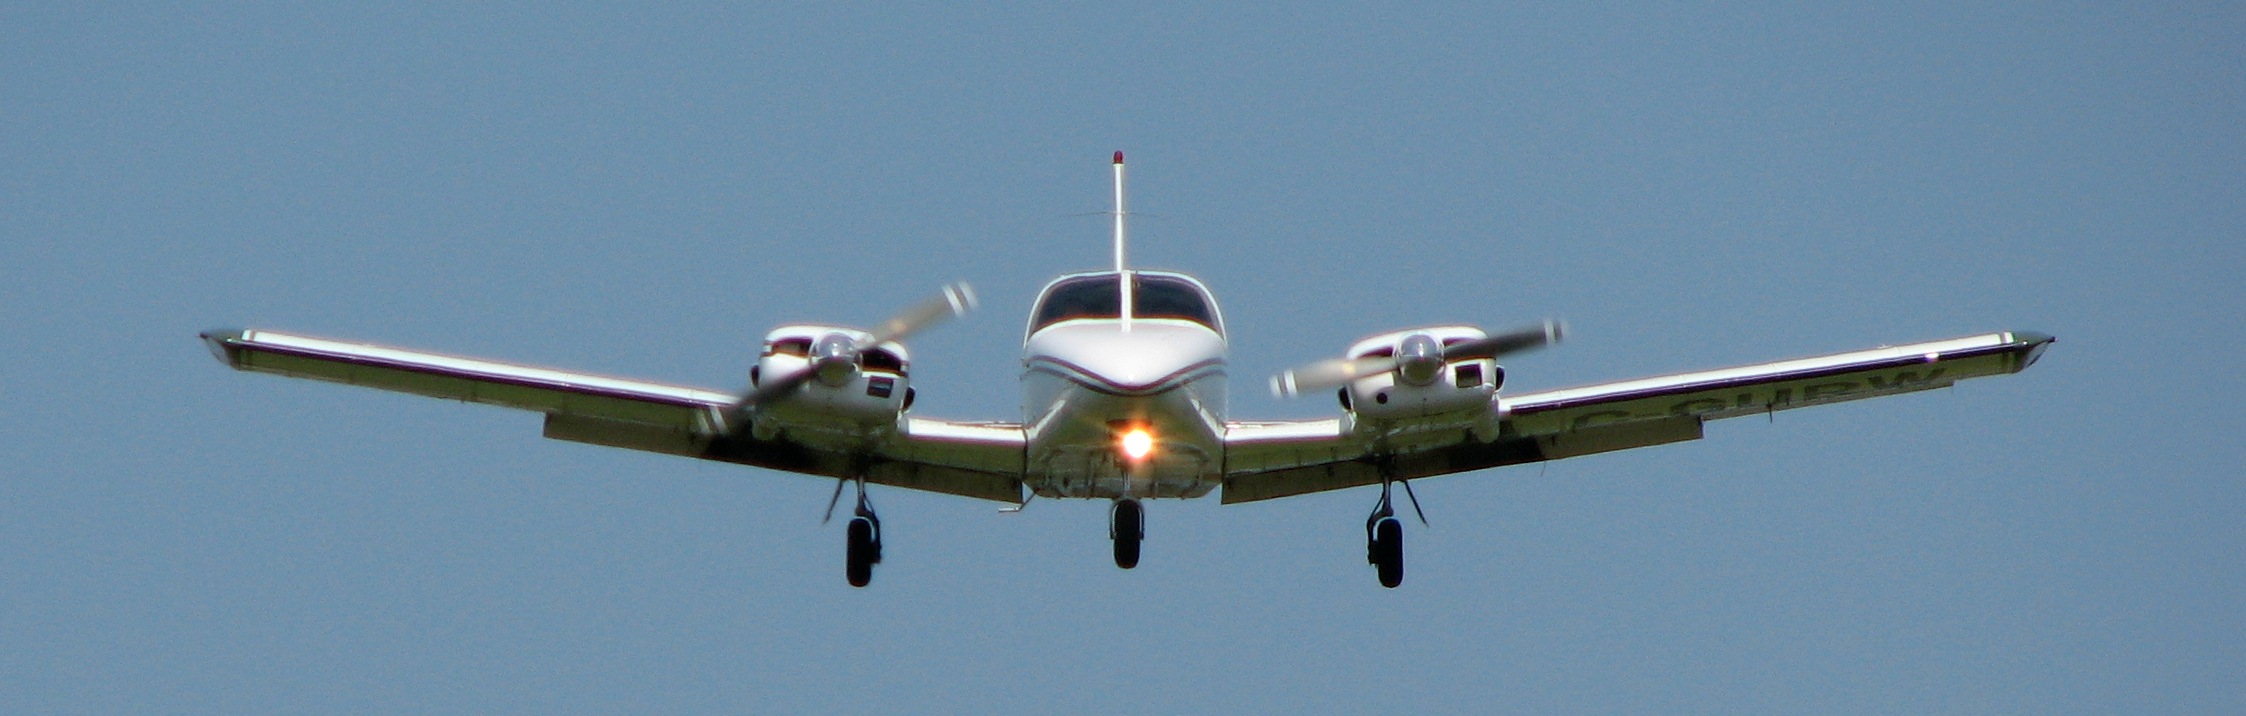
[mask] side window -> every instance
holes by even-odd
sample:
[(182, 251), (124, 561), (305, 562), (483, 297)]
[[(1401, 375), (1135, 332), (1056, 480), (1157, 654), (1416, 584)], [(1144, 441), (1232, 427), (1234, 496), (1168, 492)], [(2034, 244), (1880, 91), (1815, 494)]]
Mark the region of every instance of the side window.
[(765, 355), (785, 355), (801, 357), (808, 356), (813, 341), (807, 337), (789, 337), (775, 341), (767, 346), (764, 352)]

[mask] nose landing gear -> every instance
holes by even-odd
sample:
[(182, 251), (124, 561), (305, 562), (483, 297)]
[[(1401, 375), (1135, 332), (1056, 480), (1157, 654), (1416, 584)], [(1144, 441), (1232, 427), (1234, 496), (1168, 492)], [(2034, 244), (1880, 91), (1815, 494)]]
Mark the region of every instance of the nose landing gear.
[(1145, 527), (1143, 508), (1137, 500), (1126, 498), (1116, 501), (1111, 511), (1111, 534), (1115, 563), (1121, 569), (1132, 569), (1138, 564), (1140, 557), (1140, 546)]

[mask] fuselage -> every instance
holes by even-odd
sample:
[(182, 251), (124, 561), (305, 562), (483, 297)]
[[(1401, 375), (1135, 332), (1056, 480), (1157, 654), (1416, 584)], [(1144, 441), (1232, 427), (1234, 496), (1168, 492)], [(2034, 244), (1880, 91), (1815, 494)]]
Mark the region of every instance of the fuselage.
[[(1023, 350), (1024, 422), (1027, 440), (1027, 484), (1036, 494), (1049, 497), (1117, 498), (1198, 497), (1217, 487), (1223, 470), (1227, 343), (1220, 312), (1204, 285), (1189, 276), (1169, 272), (1127, 271), (1128, 287), (1114, 271), (1065, 275), (1046, 285), (1031, 314)], [(1125, 448), (1125, 437), (1135, 431), (1151, 438), (1151, 445), (1140, 456)]]

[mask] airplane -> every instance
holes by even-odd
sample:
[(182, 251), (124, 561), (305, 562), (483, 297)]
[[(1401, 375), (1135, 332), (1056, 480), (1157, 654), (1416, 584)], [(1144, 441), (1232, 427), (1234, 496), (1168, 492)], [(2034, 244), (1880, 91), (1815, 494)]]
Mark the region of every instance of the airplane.
[(1144, 500), (1199, 498), (1221, 490), (1221, 503), (1231, 504), (1375, 485), (1380, 494), (1365, 524), (1368, 560), (1382, 586), (1395, 589), (1403, 579), (1403, 534), (1391, 493), (1399, 485), (1424, 523), (1410, 480), (1700, 439), (1707, 421), (1946, 387), (1964, 379), (2016, 373), (2035, 363), (2055, 338), (2044, 333), (2007, 331), (1561, 389), (1508, 393), (1500, 358), (1560, 341), (1564, 325), (1553, 321), (1493, 334), (1462, 324), (1391, 331), (1356, 341), (1339, 358), (1306, 365), (1271, 378), (1274, 394), (1334, 394), (1339, 414), (1310, 420), (1234, 420), (1227, 413), (1227, 331), (1219, 306), (1204, 283), (1184, 273), (1131, 269), (1126, 261), (1125, 162), (1114, 153), (1114, 269), (1065, 274), (1046, 283), (1031, 307), (1022, 348), (1024, 411), (1019, 420), (946, 420), (916, 415), (904, 338), (974, 308), (972, 288), (956, 283), (871, 330), (816, 324), (784, 324), (766, 334), (744, 391), (720, 391), (261, 330), (212, 330), (199, 335), (219, 359), (234, 368), (540, 412), (544, 437), (836, 478), (828, 519), (847, 487), (856, 491), (846, 534), (846, 582), (863, 588), (882, 559), (881, 523), (866, 494), (869, 483), (1003, 502), (1016, 512), (1036, 497), (1108, 500), (1114, 564), (1126, 570), (1137, 566), (1146, 529)]

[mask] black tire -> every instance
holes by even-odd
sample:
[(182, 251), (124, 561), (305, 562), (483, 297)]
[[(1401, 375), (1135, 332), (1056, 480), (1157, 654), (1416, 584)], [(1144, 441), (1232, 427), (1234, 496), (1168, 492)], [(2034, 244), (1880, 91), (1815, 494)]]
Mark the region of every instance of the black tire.
[(1140, 542), (1136, 540), (1119, 540), (1114, 543), (1114, 559), (1117, 566), (1126, 570), (1135, 568), (1140, 559)]
[(863, 517), (852, 519), (848, 526), (846, 560), (846, 578), (853, 587), (865, 587), (870, 581), (872, 565), (876, 557), (872, 534), (872, 523)]
[(1140, 548), (1143, 535), (1143, 508), (1134, 499), (1117, 501), (1113, 511), (1111, 527), (1115, 565), (1123, 569), (1132, 569), (1138, 564), (1141, 552)]
[(1401, 523), (1393, 518), (1386, 518), (1379, 522), (1376, 529), (1376, 538), (1373, 549), (1380, 582), (1385, 588), (1397, 588), (1403, 581), (1403, 541)]

